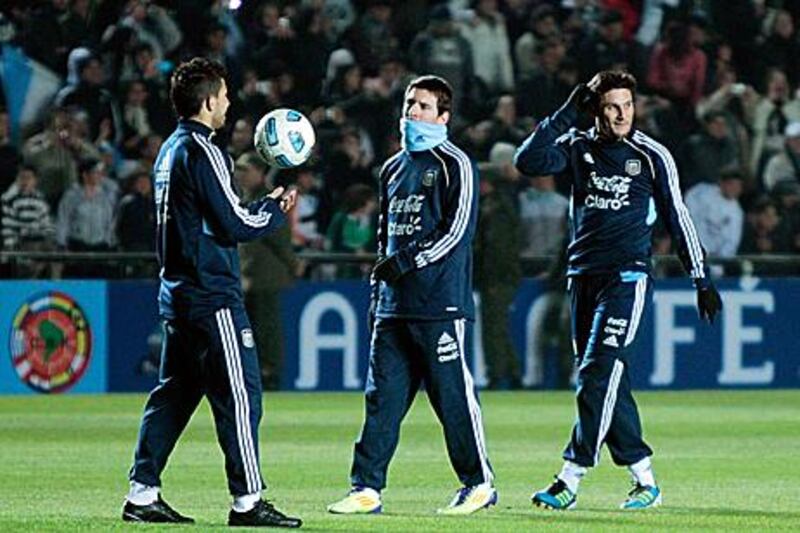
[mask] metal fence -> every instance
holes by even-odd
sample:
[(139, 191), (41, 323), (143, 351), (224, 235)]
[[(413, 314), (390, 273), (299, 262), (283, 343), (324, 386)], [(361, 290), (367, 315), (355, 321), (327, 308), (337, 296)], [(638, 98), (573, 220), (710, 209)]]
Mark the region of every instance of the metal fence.
[[(55, 251), (0, 251), (0, 277), (8, 279), (42, 278), (47, 279), (72, 278), (137, 279), (154, 278), (158, 272), (155, 254), (148, 252), (77, 252)], [(709, 257), (708, 261), (715, 276), (749, 276), (772, 277), (800, 276), (800, 255), (743, 255), (730, 258)], [(323, 272), (328, 279), (336, 279), (336, 265), (357, 264), (371, 265), (375, 260), (375, 254), (356, 254), (310, 251), (298, 252), (297, 257), (307, 265), (306, 277), (320, 277), (314, 273)], [(520, 259), (524, 275), (531, 277), (559, 277), (563, 272), (563, 259), (556, 256), (533, 256), (523, 255)], [(685, 275), (678, 259), (672, 255), (658, 255), (653, 258), (653, 273), (659, 277), (676, 277)]]

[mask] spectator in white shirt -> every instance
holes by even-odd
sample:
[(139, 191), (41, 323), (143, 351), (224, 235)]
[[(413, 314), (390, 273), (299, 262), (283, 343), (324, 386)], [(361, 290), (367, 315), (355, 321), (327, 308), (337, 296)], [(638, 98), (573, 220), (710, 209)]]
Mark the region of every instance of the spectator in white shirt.
[(734, 170), (721, 174), (718, 183), (699, 183), (690, 189), (685, 196), (685, 203), (695, 224), (698, 235), (710, 256), (721, 257), (732, 257), (736, 255), (742, 237), (744, 214), (739, 202), (743, 189), (743, 176)]
[(519, 193), (518, 197), (522, 230), (522, 255), (527, 256), (557, 255), (563, 243), (563, 239), (566, 228), (566, 217), (569, 201), (556, 191), (554, 178), (552, 175), (528, 177), (530, 186)]
[(768, 162), (763, 176), (764, 186), (767, 191), (772, 191), (777, 183), (784, 181), (792, 181), (796, 182), (800, 181), (800, 121), (792, 121), (785, 127), (785, 147), (783, 151), (776, 154), (771, 157)]

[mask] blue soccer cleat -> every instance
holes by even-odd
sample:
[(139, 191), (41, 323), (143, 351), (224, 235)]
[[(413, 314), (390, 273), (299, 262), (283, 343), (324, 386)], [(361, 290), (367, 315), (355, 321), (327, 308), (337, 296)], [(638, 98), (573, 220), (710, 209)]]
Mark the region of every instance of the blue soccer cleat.
[(619, 507), (624, 510), (640, 510), (660, 506), (662, 502), (662, 495), (660, 489), (656, 486), (647, 486), (636, 483), (633, 489), (629, 492), (628, 497)]
[(556, 477), (555, 481), (551, 485), (545, 489), (534, 493), (532, 497), (532, 503), (536, 506), (552, 510), (565, 510), (572, 509), (576, 504), (576, 494), (572, 492), (562, 480)]

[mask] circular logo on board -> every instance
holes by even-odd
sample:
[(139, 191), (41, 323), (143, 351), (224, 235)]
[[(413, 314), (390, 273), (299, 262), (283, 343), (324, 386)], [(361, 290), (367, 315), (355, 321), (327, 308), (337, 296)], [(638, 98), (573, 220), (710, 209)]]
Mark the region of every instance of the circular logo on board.
[(14, 316), (10, 338), (10, 352), (13, 365), (20, 379), (27, 385), (38, 392), (51, 393), (63, 392), (79, 381), (87, 369), (91, 355), (92, 339), (90, 326), (82, 309), (69, 295), (56, 291), (48, 291), (31, 297), (21, 305)]

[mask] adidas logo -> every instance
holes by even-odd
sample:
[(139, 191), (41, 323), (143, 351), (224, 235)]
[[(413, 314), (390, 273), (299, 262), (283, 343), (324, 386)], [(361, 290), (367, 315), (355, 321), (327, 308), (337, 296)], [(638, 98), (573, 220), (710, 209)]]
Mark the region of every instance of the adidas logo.
[(438, 358), (438, 362), (443, 363), (457, 359), (459, 356), (457, 349), (454, 352), (447, 355), (440, 355)]
[(615, 335), (611, 335), (605, 339), (602, 344), (604, 345), (613, 347), (618, 348), (619, 346), (617, 338)]
[(458, 344), (454, 338), (444, 331), (438, 340), (437, 345), (438, 362), (443, 363), (459, 358), (459, 353)]
[(439, 345), (437, 348), (437, 353), (442, 354), (450, 353), (458, 350), (457, 342), (453, 342), (445, 345)]

